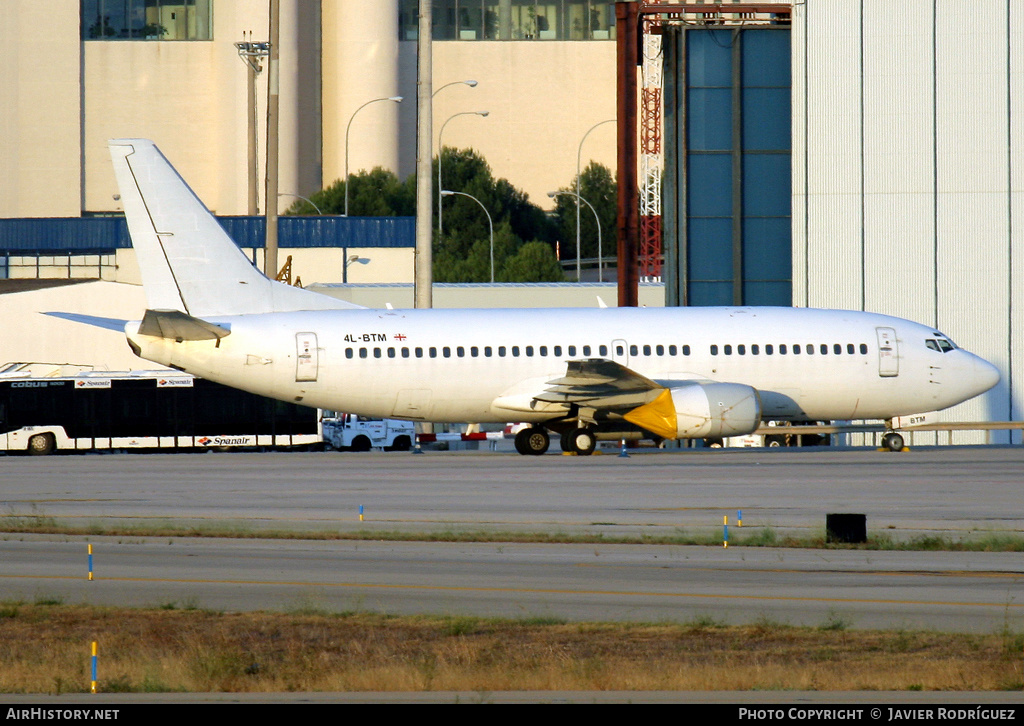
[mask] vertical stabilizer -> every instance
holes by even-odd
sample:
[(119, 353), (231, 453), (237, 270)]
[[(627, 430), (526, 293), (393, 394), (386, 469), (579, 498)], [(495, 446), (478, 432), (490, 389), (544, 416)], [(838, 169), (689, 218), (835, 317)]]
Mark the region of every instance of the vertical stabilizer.
[(108, 142), (132, 242), (141, 271), (149, 308), (155, 310), (177, 310), (198, 318), (213, 316), (357, 307), (339, 300), (272, 281), (255, 268), (153, 143), (144, 139), (121, 139)]

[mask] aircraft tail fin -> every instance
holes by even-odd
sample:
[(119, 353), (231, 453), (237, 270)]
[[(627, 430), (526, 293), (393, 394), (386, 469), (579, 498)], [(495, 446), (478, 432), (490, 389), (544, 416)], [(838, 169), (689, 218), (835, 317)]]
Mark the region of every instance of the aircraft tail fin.
[(196, 318), (257, 313), (348, 308), (360, 307), (347, 302), (270, 280), (254, 267), (152, 141), (144, 139), (119, 139), (108, 142), (132, 242), (141, 271), (149, 308), (154, 310), (179, 311)]

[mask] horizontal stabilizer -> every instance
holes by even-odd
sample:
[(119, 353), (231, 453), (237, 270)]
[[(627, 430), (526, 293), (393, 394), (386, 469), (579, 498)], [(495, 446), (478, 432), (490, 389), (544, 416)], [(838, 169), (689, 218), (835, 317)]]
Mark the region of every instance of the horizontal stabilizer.
[(123, 333), (126, 325), (128, 321), (124, 320), (108, 318), (63, 312), (45, 312), (43, 314), (93, 326)]
[(181, 342), (186, 341), (210, 340), (222, 338), (230, 334), (230, 329), (195, 318), (176, 310), (169, 311), (147, 310), (138, 331), (141, 335), (171, 339)]

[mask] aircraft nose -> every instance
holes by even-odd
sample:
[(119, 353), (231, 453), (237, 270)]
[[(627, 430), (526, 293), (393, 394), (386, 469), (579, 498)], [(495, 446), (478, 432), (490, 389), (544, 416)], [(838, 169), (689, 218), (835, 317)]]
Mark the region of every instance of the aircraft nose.
[(974, 360), (974, 372), (973, 379), (978, 388), (978, 394), (982, 393), (991, 389), (1000, 381), (1000, 374), (996, 366), (977, 356), (973, 356)]

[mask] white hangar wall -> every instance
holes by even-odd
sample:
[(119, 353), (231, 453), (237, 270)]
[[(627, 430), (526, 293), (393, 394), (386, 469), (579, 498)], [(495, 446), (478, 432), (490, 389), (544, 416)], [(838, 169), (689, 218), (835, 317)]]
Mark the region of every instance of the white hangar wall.
[[(943, 413), (942, 420), (1019, 420), (1024, 412), (1024, 129), (1024, 0), (975, 0), (966, 14), (961, 4), (926, 0), (884, 1), (809, 0), (793, 7), (793, 301), (795, 305), (862, 309), (900, 316), (936, 326), (963, 346), (998, 365), (1003, 379), (986, 395)], [(989, 440), (1009, 443), (1011, 434), (995, 431)]]

